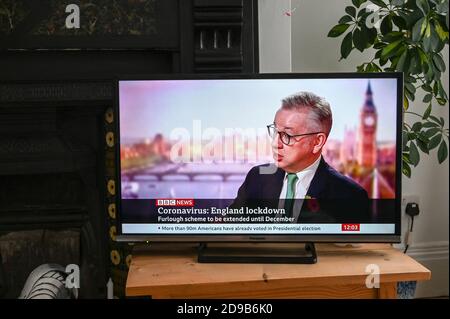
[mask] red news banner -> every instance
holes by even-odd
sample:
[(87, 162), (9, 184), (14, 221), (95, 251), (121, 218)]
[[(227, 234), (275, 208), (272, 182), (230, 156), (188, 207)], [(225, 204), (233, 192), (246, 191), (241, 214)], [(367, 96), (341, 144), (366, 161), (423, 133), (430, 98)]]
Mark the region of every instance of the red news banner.
[(182, 206), (193, 207), (194, 205), (194, 199), (157, 199), (156, 202), (156, 206), (173, 206), (178, 207)]

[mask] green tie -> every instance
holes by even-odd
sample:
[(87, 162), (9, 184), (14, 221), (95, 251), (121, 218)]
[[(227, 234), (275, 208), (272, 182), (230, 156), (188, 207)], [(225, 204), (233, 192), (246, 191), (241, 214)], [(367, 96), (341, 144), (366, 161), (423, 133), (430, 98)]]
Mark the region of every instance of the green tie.
[(295, 190), (295, 186), (298, 179), (297, 175), (293, 173), (288, 173), (287, 176), (288, 179), (287, 184), (287, 190), (284, 208), (285, 208), (285, 212), (287, 217), (292, 217), (292, 211), (294, 202)]

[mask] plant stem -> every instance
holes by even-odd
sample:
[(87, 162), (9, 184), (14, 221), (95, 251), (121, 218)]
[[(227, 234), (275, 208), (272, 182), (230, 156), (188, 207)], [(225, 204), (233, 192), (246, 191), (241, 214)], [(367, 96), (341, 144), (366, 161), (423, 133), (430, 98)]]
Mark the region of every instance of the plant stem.
[(414, 112), (408, 111), (403, 112), (406, 114), (412, 114), (422, 118), (422, 115), (420, 115)]

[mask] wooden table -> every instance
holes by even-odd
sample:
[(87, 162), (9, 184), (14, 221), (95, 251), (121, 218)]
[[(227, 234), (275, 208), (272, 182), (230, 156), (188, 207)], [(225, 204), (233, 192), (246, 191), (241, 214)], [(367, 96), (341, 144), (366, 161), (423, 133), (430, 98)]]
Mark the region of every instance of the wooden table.
[[(194, 298), (397, 298), (397, 282), (430, 280), (431, 272), (413, 259), (388, 244), (365, 244), (360, 247), (340, 247), (330, 244), (317, 244), (318, 263), (314, 264), (215, 264), (196, 263), (197, 254), (193, 244), (160, 244), (150, 247), (135, 246), (126, 284), (126, 296), (150, 296), (154, 298), (177, 298), (181, 299)], [(380, 288), (367, 288), (365, 284), (367, 276), (366, 267), (370, 264), (377, 264), (380, 270)]]

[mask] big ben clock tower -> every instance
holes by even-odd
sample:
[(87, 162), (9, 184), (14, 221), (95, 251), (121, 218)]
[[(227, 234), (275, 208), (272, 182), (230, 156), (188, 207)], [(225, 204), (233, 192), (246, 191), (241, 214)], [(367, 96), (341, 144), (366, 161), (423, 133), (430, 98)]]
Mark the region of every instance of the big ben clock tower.
[(366, 97), (365, 102), (361, 110), (360, 117), (359, 134), (357, 150), (357, 156), (358, 164), (363, 167), (367, 169), (372, 169), (376, 166), (377, 156), (376, 131), (377, 127), (377, 114), (373, 100), (372, 92), (370, 83), (369, 81), (366, 93)]

